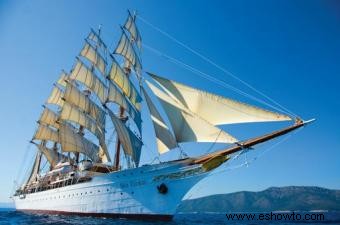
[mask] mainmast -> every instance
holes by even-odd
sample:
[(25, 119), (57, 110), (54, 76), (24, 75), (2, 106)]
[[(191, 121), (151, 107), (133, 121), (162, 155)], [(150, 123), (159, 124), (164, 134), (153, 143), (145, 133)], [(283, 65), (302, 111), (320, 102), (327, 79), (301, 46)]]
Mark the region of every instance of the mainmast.
[[(119, 170), (120, 164), (120, 151), (121, 143), (118, 135), (117, 134), (116, 141), (116, 151), (115, 155), (114, 168), (117, 170)], [(119, 108), (119, 118), (124, 124), (126, 121), (127, 117), (124, 117), (124, 114), (125, 110), (121, 105)], [(127, 78), (129, 76), (129, 72), (127, 72), (126, 74)]]
[[(124, 27), (121, 27), (122, 31), (122, 35), (118, 45), (114, 53), (121, 54), (124, 58), (124, 74), (127, 80), (130, 80), (130, 76), (132, 67), (134, 67), (135, 72), (136, 72), (139, 78), (140, 74), (140, 65), (138, 56), (135, 49), (135, 44), (140, 47), (140, 43), (141, 39), (135, 23), (135, 15), (132, 16), (128, 10), (128, 17), (125, 23)], [(116, 149), (114, 165), (116, 170), (120, 170), (120, 156), (121, 140), (117, 134)], [(119, 108), (119, 119), (123, 122), (121, 123), (126, 123), (128, 118), (125, 114), (125, 107), (121, 106)], [(125, 30), (129, 32), (129, 37), (126, 33)], [(121, 46), (122, 42), (124, 44), (123, 49)], [(125, 93), (123, 92), (124, 97), (126, 98)]]

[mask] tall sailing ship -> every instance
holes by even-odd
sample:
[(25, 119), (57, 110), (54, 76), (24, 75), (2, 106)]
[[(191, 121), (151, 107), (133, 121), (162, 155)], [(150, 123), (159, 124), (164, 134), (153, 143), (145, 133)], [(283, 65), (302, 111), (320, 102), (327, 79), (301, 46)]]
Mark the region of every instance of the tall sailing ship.
[[(18, 188), (13, 197), (17, 210), (29, 212), (86, 215), (111, 217), (144, 218), (170, 220), (184, 196), (194, 185), (228, 160), (236, 153), (251, 150), (253, 146), (285, 134), (304, 126), (307, 122), (282, 114), (270, 111), (191, 87), (152, 73), (147, 73), (143, 76), (140, 55), (142, 40), (136, 25), (136, 16), (129, 13), (122, 30), (120, 39), (115, 50), (111, 53), (101, 37), (100, 31), (91, 30), (70, 72), (62, 72), (45, 104), (38, 122), (38, 126), (31, 142), (37, 149), (33, 167), (26, 181)], [(139, 165), (144, 137), (154, 137), (160, 155), (176, 149), (182, 152), (180, 144), (187, 142), (207, 142), (229, 144), (227, 148), (197, 157), (188, 157), (183, 153), (178, 159), (171, 161)], [(218, 127), (218, 125), (275, 121), (295, 121), (290, 125), (280, 130), (243, 141), (238, 140), (230, 134)], [(146, 113), (151, 119), (154, 134), (143, 133), (144, 127), (141, 116), (143, 102)], [(109, 147), (115, 138), (114, 154), (110, 155)], [(48, 164), (48, 170), (42, 171), (42, 163), (44, 159)], [(161, 106), (163, 113), (158, 110)]]

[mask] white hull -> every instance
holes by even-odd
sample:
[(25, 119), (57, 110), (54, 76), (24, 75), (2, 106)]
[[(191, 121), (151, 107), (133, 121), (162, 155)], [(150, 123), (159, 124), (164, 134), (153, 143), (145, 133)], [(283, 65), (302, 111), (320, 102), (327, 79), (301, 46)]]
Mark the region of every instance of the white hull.
[[(26, 211), (48, 213), (80, 214), (99, 216), (135, 218), (146, 218), (171, 219), (185, 194), (199, 181), (207, 174), (203, 173), (199, 165), (186, 166), (179, 163), (165, 163), (151, 166), (144, 166), (134, 169), (126, 170), (94, 177), (91, 181), (49, 190), (28, 194), (23, 197), (14, 196), (15, 205), (17, 210), (22, 211)], [(168, 192), (162, 195), (156, 187), (163, 183), (168, 187)]]

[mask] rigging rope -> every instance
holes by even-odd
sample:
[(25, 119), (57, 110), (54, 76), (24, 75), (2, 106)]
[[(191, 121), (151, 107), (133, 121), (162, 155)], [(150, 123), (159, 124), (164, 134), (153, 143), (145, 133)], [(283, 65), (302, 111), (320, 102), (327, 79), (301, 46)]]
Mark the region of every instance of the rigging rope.
[[(25, 150), (26, 148), (24, 155), (20, 164), (21, 165), (16, 176), (15, 184), (16, 183), (18, 185), (22, 185), (28, 175), (30, 169), (26, 170), (27, 171), (23, 174), (22, 175), (23, 171), (24, 167), (31, 166), (33, 163), (34, 158), (32, 157), (30, 157), (29, 165), (25, 165), (26, 159), (29, 157), (27, 157), (32, 145), (30, 143), (26, 146)], [(19, 177), (21, 174), (22, 176), (23, 177)]]
[[(280, 108), (286, 113), (295, 117), (299, 117), (297, 115), (285, 107), (280, 104), (276, 101), (254, 87), (248, 83), (238, 77), (223, 67), (214, 62), (210, 59), (202, 54), (193, 49), (184, 43), (180, 41), (168, 33), (164, 31), (158, 27), (154, 25), (139, 15), (136, 15), (141, 21), (152, 28), (168, 38), (193, 54), (197, 56), (213, 66), (221, 71), (225, 74), (229, 76), (230, 76), (244, 85), (255, 92), (268, 100), (273, 103), (278, 107)], [(220, 80), (220, 81), (224, 83), (225, 82)]]
[(277, 107), (251, 95), (241, 90), (230, 85), (223, 81), (219, 80), (214, 77), (195, 68), (183, 62), (163, 53), (156, 49), (155, 49), (148, 45), (144, 43), (143, 46), (144, 47), (149, 50), (157, 54), (162, 57), (166, 58), (167, 59), (171, 62), (186, 69), (191, 72), (219, 85), (224, 88), (229, 89), (237, 93), (260, 103), (276, 110), (282, 113), (289, 114), (289, 115), (294, 117), (295, 116)]
[[(288, 135), (284, 137), (279, 141), (273, 144), (264, 150), (259, 153), (259, 154), (248, 161), (249, 160), (245, 160), (247, 161), (239, 165), (233, 167), (229, 167), (228, 163), (225, 164), (224, 168), (222, 168), (219, 170), (211, 173), (211, 175), (216, 174), (217, 174), (243, 167), (244, 166), (249, 166), (249, 164), (253, 162), (275, 148), (279, 145), (286, 141), (298, 132), (304, 128), (305, 127), (302, 127), (294, 131)], [(237, 159), (241, 154), (246, 153), (243, 151), (241, 151), (240, 154), (236, 155), (236, 157), (235, 157), (230, 160), (229, 161)], [(246, 151), (247, 153), (247, 150)]]
[[(295, 134), (301, 130), (302, 130), (303, 127), (300, 128), (294, 131), (290, 134), (284, 137), (284, 138), (277, 142), (272, 145), (250, 160), (248, 161), (246, 156), (246, 161), (243, 163), (242, 164), (231, 167), (229, 165), (231, 162), (239, 158), (240, 156), (241, 155), (248, 152), (248, 150), (246, 149), (242, 151), (239, 152), (235, 155), (228, 161), (224, 164), (224, 168), (221, 168), (220, 170), (212, 172), (209, 174), (211, 175), (223, 173), (233, 170), (241, 168), (245, 166), (248, 167), (250, 163), (251, 163), (261, 157), (266, 153), (272, 150), (279, 145), (286, 141)], [(205, 185), (200, 185), (195, 191), (197, 192), (202, 189)], [(189, 199), (193, 196), (195, 192), (194, 191), (185, 199)]]

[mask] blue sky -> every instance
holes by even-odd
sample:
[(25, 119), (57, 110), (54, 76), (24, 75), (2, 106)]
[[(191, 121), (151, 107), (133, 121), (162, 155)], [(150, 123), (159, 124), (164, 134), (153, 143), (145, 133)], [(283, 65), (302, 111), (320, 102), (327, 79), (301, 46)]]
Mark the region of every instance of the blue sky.
[[(37, 120), (42, 110), (41, 106), (51, 91), (52, 85), (58, 77), (62, 68), (69, 71), (91, 27), (97, 28), (100, 23), (103, 27), (103, 38), (112, 50), (120, 34), (119, 25), (125, 21), (127, 9), (136, 9), (139, 15), (227, 69), (305, 119), (317, 118), (317, 122), (299, 132), (246, 167), (216, 174), (202, 181), (189, 196), (194, 197), (209, 194), (247, 190), (259, 190), (272, 186), (299, 185), (315, 185), (336, 189), (340, 189), (340, 118), (339, 88), (340, 84), (340, 4), (335, 1), (191, 1), (62, 1), (12, 1), (0, 0), (0, 63), (2, 84), (0, 90), (2, 105), (0, 113), (0, 150), (2, 154), (0, 161), (1, 180), (0, 193), (0, 201), (7, 201), (14, 182), (22, 166), (30, 163), (33, 149), (26, 147), (34, 132)], [(259, 96), (238, 82), (177, 45), (139, 20), (140, 31), (145, 43), (194, 67), (254, 95)], [(144, 49), (143, 54), (144, 69), (211, 92), (256, 104), (193, 74)], [(254, 125), (247, 125), (226, 127), (232, 134), (241, 139), (253, 134), (284, 126), (284, 124)], [(264, 151), (275, 142), (259, 147), (259, 152)], [(194, 154), (203, 154), (204, 150), (194, 153), (189, 145), (188, 152)]]

